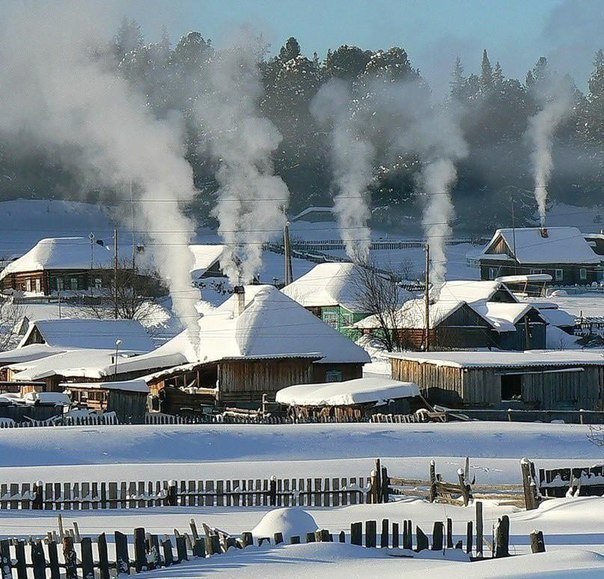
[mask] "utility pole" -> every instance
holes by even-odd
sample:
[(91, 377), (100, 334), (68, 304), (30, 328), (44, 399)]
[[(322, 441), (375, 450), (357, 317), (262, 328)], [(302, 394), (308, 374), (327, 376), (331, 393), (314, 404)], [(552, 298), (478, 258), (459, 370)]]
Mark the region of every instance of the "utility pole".
[(135, 267), (136, 250), (135, 237), (135, 215), (133, 199), (133, 184), (130, 180), (130, 194), (131, 216), (131, 226), (132, 248), (132, 269), (134, 273)]
[(429, 244), (425, 243), (425, 256), (426, 260), (425, 267), (425, 289), (424, 293), (425, 309), (424, 316), (425, 314), (425, 352), (429, 351), (430, 347), (430, 317), (429, 319), (430, 311), (429, 291), (430, 275), (430, 251)]
[(118, 253), (118, 231), (116, 227), (114, 230), (114, 297), (114, 316), (117, 320), (119, 316), (118, 307), (118, 262), (119, 258)]
[(285, 269), (284, 282), (286, 286), (293, 282), (293, 270), (292, 265), (291, 246), (289, 230), (289, 221), (286, 220), (284, 227), (284, 247)]
[(511, 207), (512, 227), (513, 243), (514, 265), (514, 274), (517, 274), (517, 265), (518, 263), (516, 255), (516, 245), (515, 222), (515, 217), (514, 198), (512, 192), (511, 197)]

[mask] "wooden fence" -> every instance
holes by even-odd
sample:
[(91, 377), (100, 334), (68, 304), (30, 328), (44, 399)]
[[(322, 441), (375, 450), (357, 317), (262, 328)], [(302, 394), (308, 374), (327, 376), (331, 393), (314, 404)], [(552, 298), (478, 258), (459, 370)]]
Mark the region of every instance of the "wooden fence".
[(105, 482), (22, 483), (0, 484), (0, 509), (76, 510), (156, 507), (161, 506), (242, 507), (271, 506), (279, 507), (302, 506), (333, 507), (378, 502), (375, 487), (375, 478), (361, 476), (345, 478), (287, 478), (220, 480)]
[(600, 496), (604, 495), (604, 465), (596, 465), (598, 466), (571, 468), (559, 468), (547, 470), (543, 469), (539, 469), (539, 490), (542, 495), (548, 497), (583, 496)]
[[(131, 539), (121, 531), (112, 531), (113, 543), (109, 543), (106, 532), (94, 537), (81, 537), (77, 525), (65, 531), (59, 515), (59, 534), (55, 531), (48, 532), (44, 539), (7, 539), (0, 541), (0, 578), (5, 579), (47, 578), (47, 571), (51, 579), (92, 579), (96, 576), (103, 579), (122, 574), (134, 574), (180, 564), (192, 558), (200, 559), (225, 553), (231, 548), (244, 549), (251, 545), (273, 544), (278, 545), (285, 543), (282, 532), (277, 532), (271, 537), (255, 537), (248, 531), (236, 537), (204, 524), (200, 533), (194, 520), (190, 521), (190, 531), (180, 533), (176, 528), (172, 537), (147, 533), (144, 528), (135, 528)], [(402, 525), (384, 518), (378, 528), (378, 520), (351, 523), (349, 532), (342, 531), (335, 535), (324, 529), (288, 538), (291, 544), (336, 541), (371, 548), (392, 549), (394, 554), (411, 557), (416, 553), (428, 549), (439, 551), (450, 549), (464, 550), (473, 561), (483, 559), (485, 542), (490, 545), (492, 557), (509, 557), (510, 522), (506, 514), (499, 519), (495, 527), (492, 541), (485, 540), (483, 532), (482, 502), (476, 504), (476, 519), (463, 525), (462, 534), (454, 533), (453, 520), (433, 522), (431, 538), (410, 520), (403, 520)], [(531, 546), (533, 553), (546, 551), (542, 532), (534, 531), (531, 535)]]

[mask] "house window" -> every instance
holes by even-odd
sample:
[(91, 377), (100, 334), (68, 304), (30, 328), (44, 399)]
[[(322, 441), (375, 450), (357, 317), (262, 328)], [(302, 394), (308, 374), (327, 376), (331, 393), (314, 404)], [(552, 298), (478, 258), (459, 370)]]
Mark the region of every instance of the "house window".
[(56, 277), (56, 285), (57, 291), (62, 291), (64, 288), (64, 281), (62, 277), (58, 277), (57, 279)]
[(25, 286), (25, 291), (30, 292), (31, 292), (31, 281), (30, 279), (26, 279)]
[(34, 280), (35, 288), (35, 292), (40, 293), (41, 291), (41, 282), (39, 278)]
[(101, 289), (102, 287), (102, 280), (99, 278), (95, 278), (94, 283), (95, 290), (96, 289)]
[(555, 280), (558, 281), (562, 281), (563, 279), (563, 270), (561, 269), (555, 269)]
[(342, 323), (344, 326), (348, 326), (352, 325), (353, 321), (353, 315), (350, 313), (343, 313), (342, 316)]
[(336, 329), (338, 328), (338, 316), (336, 313), (332, 312), (324, 312), (322, 318), (324, 322), (333, 328)]
[(522, 382), (520, 374), (513, 374), (509, 375), (501, 375), (501, 400), (507, 400), (520, 399), (522, 391), (521, 386)]
[(496, 268), (492, 267), (489, 267), (488, 274), (490, 280), (494, 280), (495, 279), (497, 275), (497, 271)]
[(76, 277), (71, 277), (70, 280), (70, 289), (73, 290), (77, 290), (78, 288), (78, 281)]
[(531, 269), (530, 272), (532, 274), (542, 274), (543, 272), (543, 270), (541, 269)]
[(585, 268), (580, 268), (579, 272), (580, 274), (580, 280), (587, 280), (587, 269)]
[(337, 370), (330, 370), (326, 372), (326, 382), (340, 382), (343, 380), (343, 376), (341, 371)]

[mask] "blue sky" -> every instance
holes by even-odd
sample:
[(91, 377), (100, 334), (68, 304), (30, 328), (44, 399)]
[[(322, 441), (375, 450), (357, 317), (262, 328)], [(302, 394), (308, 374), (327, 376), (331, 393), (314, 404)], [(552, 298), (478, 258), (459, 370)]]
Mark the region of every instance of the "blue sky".
[(111, 12), (110, 21), (114, 22), (126, 14), (140, 22), (148, 40), (158, 39), (162, 23), (167, 26), (174, 43), (189, 30), (198, 30), (218, 47), (223, 46), (241, 24), (251, 25), (265, 36), (276, 52), (289, 36), (296, 36), (308, 57), (316, 50), (322, 59), (328, 49), (347, 43), (374, 50), (398, 45), (406, 49), (414, 66), (419, 68), (438, 92), (445, 90), (455, 57), (459, 54), (467, 72), (478, 72), (483, 47), (487, 49), (492, 62), (500, 61), (505, 75), (522, 79), (540, 56), (545, 55), (558, 70), (570, 73), (583, 90), (590, 72), (593, 52), (604, 45), (604, 0), (96, 0), (96, 4)]

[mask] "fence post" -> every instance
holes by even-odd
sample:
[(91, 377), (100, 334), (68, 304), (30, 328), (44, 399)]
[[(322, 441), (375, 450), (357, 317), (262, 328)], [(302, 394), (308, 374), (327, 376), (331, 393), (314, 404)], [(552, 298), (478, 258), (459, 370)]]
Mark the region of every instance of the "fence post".
[(526, 457), (522, 458), (520, 463), (521, 467), (522, 479), (526, 510), (533, 510), (537, 508), (537, 489), (532, 472), (534, 466)]
[(467, 522), (466, 543), (466, 553), (470, 554), (471, 556), (473, 544), (473, 524), (472, 520)]
[(77, 562), (76, 553), (74, 549), (73, 538), (70, 536), (65, 536), (63, 539), (63, 550), (65, 565), (65, 579), (77, 579)]
[(533, 530), (530, 534), (531, 545), (531, 549), (532, 553), (541, 553), (546, 551), (545, 547), (543, 534), (542, 531)]
[(389, 544), (389, 530), (390, 524), (388, 519), (383, 519), (382, 524), (380, 542), (380, 548), (388, 548)]
[(453, 548), (453, 542), (452, 523), (452, 519), (447, 517), (446, 522), (446, 547), (449, 548)]
[(435, 468), (435, 461), (431, 459), (430, 464), (430, 490), (429, 501), (434, 502), (437, 497), (437, 482)]
[(15, 567), (17, 571), (17, 579), (27, 579), (27, 565), (25, 549), (25, 540), (18, 540), (15, 545), (15, 555), (16, 563)]
[(95, 579), (94, 567), (94, 563), (92, 547), (92, 542), (89, 537), (85, 537), (81, 539), (81, 555), (82, 573), (83, 579)]
[(37, 510), (43, 510), (43, 490), (44, 486), (42, 481), (38, 481), (33, 484), (33, 495), (31, 503), (32, 509)]
[(457, 471), (460, 488), (463, 498), (464, 506), (468, 506), (470, 497), (470, 491), (468, 486), (465, 481), (464, 472), (461, 468)]
[(404, 549), (413, 550), (413, 525), (411, 520), (405, 520), (404, 523), (403, 546)]
[(269, 498), (270, 506), (276, 506), (277, 502), (277, 482), (276, 477), (272, 474), (269, 481)]
[(162, 546), (164, 557), (165, 566), (167, 567), (173, 565), (174, 561), (171, 541), (169, 538), (162, 542)]
[(366, 521), (365, 526), (365, 546), (373, 548), (376, 547), (377, 542), (376, 541), (376, 521)]
[(106, 537), (105, 533), (103, 533), (97, 537), (97, 546), (99, 562), (99, 575), (100, 579), (110, 579), (108, 554)]
[(134, 561), (136, 573), (139, 573), (147, 569), (146, 553), (145, 536), (145, 528), (134, 528), (134, 551), (135, 561)]
[(505, 557), (509, 556), (509, 518), (507, 515), (503, 515), (497, 522), (495, 530), (495, 550), (494, 554), (495, 558)]
[(395, 548), (399, 548), (400, 540), (399, 523), (393, 522), (392, 527), (392, 547)]
[(168, 487), (166, 496), (165, 501), (165, 506), (177, 506), (177, 484), (175, 480), (169, 480), (168, 483)]
[(441, 521), (436, 521), (438, 522), (434, 522), (433, 530), (432, 543), (432, 550), (443, 550), (443, 542), (444, 526)]
[[(175, 537), (177, 552), (178, 562), (187, 561), (188, 557), (186, 546), (185, 537), (183, 536), (177, 536)], [(218, 554), (220, 551), (218, 548)]]
[(2, 579), (12, 579), (10, 548), (10, 544), (8, 540), (0, 540), (0, 575)]
[(478, 501), (475, 503), (476, 507), (476, 556), (482, 558), (483, 556), (483, 545), (484, 541), (483, 534), (483, 506), (481, 501)]
[[(57, 544), (54, 540), (49, 541), (47, 548), (48, 549), (50, 576), (51, 579), (60, 579), (60, 571), (58, 555)], [(101, 575), (100, 579), (109, 579), (109, 577), (104, 577)]]
[(382, 466), (381, 475), (381, 487), (380, 492), (381, 498), (380, 502), (384, 502), (385, 503), (389, 502), (389, 479), (387, 471), (387, 467)]
[(45, 579), (46, 575), (46, 564), (43, 546), (42, 541), (38, 539), (31, 544), (31, 557), (33, 572), (34, 579)]
[(116, 561), (116, 567), (118, 575), (121, 573), (130, 575), (130, 564), (128, 550), (127, 536), (119, 531), (115, 531), (114, 534), (115, 539)]
[(350, 531), (351, 541), (351, 545), (357, 545), (362, 546), (362, 522), (351, 523)]
[(428, 538), (419, 526), (416, 526), (416, 551), (419, 552), (423, 550), (427, 550), (429, 547), (429, 543)]

